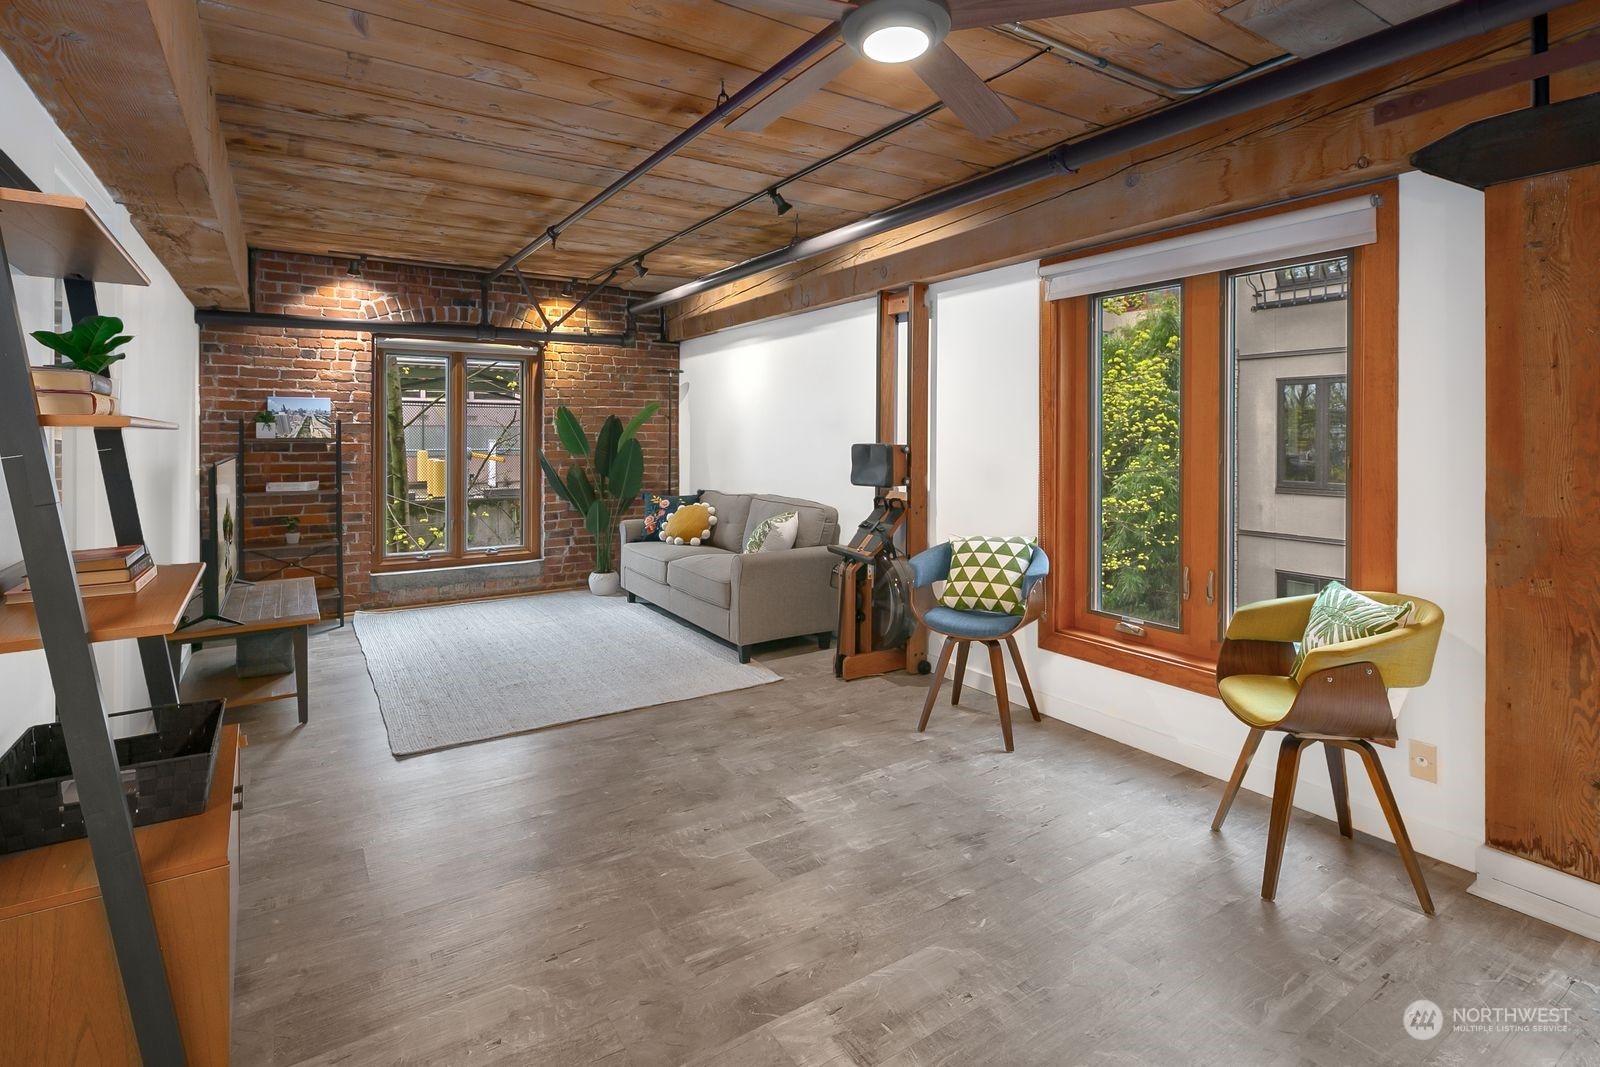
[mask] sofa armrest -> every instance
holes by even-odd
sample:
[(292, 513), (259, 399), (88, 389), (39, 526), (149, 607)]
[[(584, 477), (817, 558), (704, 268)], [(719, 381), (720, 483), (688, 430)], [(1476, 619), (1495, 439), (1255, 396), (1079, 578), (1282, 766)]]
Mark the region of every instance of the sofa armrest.
[(738, 643), (752, 643), (783, 637), (832, 631), (838, 612), (837, 594), (832, 583), (832, 573), (839, 559), (825, 545), (765, 553), (739, 554), (732, 563), (730, 609)]
[(642, 540), (644, 531), (644, 519), (624, 519), (619, 524), (619, 547), (618, 564), (620, 568), (620, 547), (635, 542)]

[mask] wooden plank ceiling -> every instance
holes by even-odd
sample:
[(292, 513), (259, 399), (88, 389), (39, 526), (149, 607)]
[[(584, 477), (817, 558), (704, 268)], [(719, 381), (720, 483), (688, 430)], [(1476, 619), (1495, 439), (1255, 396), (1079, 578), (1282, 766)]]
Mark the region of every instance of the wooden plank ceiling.
[[(733, 93), (823, 27), (821, 21), (706, 0), (242, 0), (201, 0), (202, 23), (212, 56), (212, 81), (249, 242), (253, 247), (384, 256), (492, 267), (706, 113), (724, 85)], [(981, 141), (944, 110), (781, 189), (796, 210), (781, 218), (764, 200), (648, 257), (650, 276), (629, 283), (648, 290), (722, 267), (827, 229), (1174, 101), (990, 28), (952, 33), (950, 45), (1004, 96), (1022, 120), (999, 137)], [(758, 135), (714, 129), (528, 260), (526, 272), (557, 278), (588, 276), (936, 101), (910, 71), (862, 62)], [(1315, 51), (1440, 5), (1437, 0), (1243, 0), (1167, 0), (1156, 4), (1026, 24), (1035, 30), (1172, 86), (1210, 83), (1290, 50)]]

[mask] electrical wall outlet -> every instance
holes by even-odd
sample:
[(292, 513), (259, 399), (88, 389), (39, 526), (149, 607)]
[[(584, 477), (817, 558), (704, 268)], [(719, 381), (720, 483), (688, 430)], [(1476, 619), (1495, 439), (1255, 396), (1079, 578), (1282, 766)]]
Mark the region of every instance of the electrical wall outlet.
[(1437, 755), (1436, 746), (1412, 739), (1409, 743), (1409, 763), (1411, 776), (1432, 783), (1437, 783), (1438, 778)]

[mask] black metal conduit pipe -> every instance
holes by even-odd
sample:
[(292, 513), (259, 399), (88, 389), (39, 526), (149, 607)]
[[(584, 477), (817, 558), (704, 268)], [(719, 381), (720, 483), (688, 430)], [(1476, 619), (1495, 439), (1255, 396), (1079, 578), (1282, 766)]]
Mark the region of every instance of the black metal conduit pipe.
[[(703, 228), (768, 197), (771, 193), (808, 176), (931, 116), (946, 107), (941, 100), (885, 126), (697, 222), (652, 244), (640, 252), (624, 258), (608, 269), (616, 271), (698, 231)], [(1246, 68), (1230, 76), (1205, 85), (1189, 87), (1176, 87), (1144, 79), (1145, 87), (1171, 97), (1193, 96), (1247, 78), (1287, 62), (1292, 57), (1280, 56)], [(991, 83), (1042, 56), (1057, 53), (1060, 48), (1071, 48), (1044, 35), (1029, 32), (1015, 35), (1040, 45), (1042, 49), (984, 80)], [(1108, 77), (1138, 76), (1099, 57), (1072, 49), (1066, 54), (1068, 63), (1076, 62)], [(607, 273), (603, 269), (587, 279), (591, 281)], [(1077, 56), (1088, 57), (1083, 61), (1077, 60)]]
[[(945, 108), (943, 101), (937, 101), (919, 111), (905, 116), (786, 176), (732, 204), (660, 240), (637, 253), (626, 257), (610, 267), (596, 272), (584, 280), (591, 281), (606, 274), (608, 270), (614, 273), (631, 263), (641, 260), (723, 218), (767, 198), (774, 192), (831, 165), (939, 112)], [(984, 79), (985, 83), (991, 83), (1042, 56), (1048, 54), (1047, 50), (1040, 50), (1016, 62), (996, 74)]]
[(195, 320), (198, 324), (226, 327), (263, 327), (376, 334), (432, 340), (494, 342), (518, 344), (574, 344), (616, 347), (623, 347), (636, 343), (636, 338), (630, 334), (592, 334), (579, 331), (536, 330), (471, 323), (404, 322), (384, 320), (283, 315), (278, 314), (207, 309), (196, 309)]
[(1411, 57), (1425, 51), (1466, 40), (1547, 12), (1552, 0), (1466, 0), (1314, 56), (1178, 104), (1074, 143), (1066, 141), (1042, 154), (1003, 167), (927, 196), (745, 261), (661, 293), (632, 306), (635, 315), (653, 311), (723, 285), (842, 247), (848, 244), (1046, 180), (1252, 110)]
[(832, 23), (782, 59), (772, 68), (759, 75), (730, 97), (721, 101), (707, 114), (559, 222), (551, 226), (488, 274), (490, 282), (517, 266), (530, 255), (546, 245), (554, 243), (563, 231), (595, 210), (691, 142), (732, 112), (744, 106), (815, 56), (840, 36), (839, 23)]

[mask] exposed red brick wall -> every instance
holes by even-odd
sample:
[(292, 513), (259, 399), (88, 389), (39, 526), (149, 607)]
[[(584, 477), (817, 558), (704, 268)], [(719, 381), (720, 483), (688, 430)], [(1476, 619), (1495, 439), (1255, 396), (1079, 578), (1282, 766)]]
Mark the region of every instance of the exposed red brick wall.
[[(328, 397), (344, 431), (346, 468), (344, 500), (347, 607), (375, 607), (574, 586), (584, 582), (594, 562), (593, 541), (574, 512), (545, 489), (542, 578), (501, 580), (395, 593), (374, 592), (370, 580), (376, 531), (371, 337), (350, 332), (207, 326), (201, 329), (201, 456), (205, 463), (236, 453), (239, 419), (246, 420), (246, 435), (254, 435), (249, 421), (271, 395)], [(337, 316), (401, 322), (476, 322), (479, 278), (469, 272), (366, 261), (359, 277), (348, 274), (349, 261), (291, 253), (259, 252), (255, 261), (256, 311), (304, 316)], [(543, 448), (564, 470), (564, 454), (554, 432), (554, 414), (561, 404), (572, 408), (591, 435), (607, 414), (628, 418), (651, 400), (663, 408), (639, 433), (646, 457), (646, 488), (666, 487), (668, 466), (667, 402), (676, 386), (677, 345), (647, 340), (658, 333), (653, 316), (639, 323), (640, 342), (628, 347), (553, 343), (544, 350)], [(311, 444), (252, 449), (247, 490), (267, 481), (316, 477)], [(628, 296), (618, 289), (599, 293), (561, 328), (604, 334), (622, 333)], [(500, 281), (491, 292), (491, 324), (539, 329), (542, 324), (514, 279)], [(247, 509), (246, 538), (282, 537), (281, 513), (301, 513), (302, 501), (277, 503), (270, 525), (257, 525)], [(534, 296), (552, 318), (572, 304), (556, 284), (528, 279)], [(326, 534), (332, 513), (330, 505), (306, 509), (305, 542)]]

